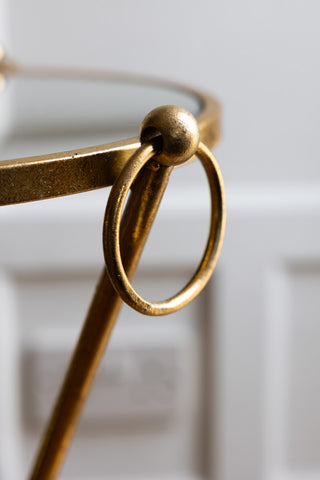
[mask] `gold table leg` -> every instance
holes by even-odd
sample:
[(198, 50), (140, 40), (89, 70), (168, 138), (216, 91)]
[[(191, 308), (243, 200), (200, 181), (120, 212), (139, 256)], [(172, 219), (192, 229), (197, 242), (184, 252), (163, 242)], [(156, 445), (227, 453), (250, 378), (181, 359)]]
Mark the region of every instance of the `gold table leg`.
[[(142, 124), (140, 135), (142, 145), (132, 156), (116, 181), (112, 190), (106, 211), (104, 230), (104, 253), (109, 274), (104, 270), (100, 280), (59, 396), (30, 479), (35, 480), (54, 480), (59, 472), (75, 429), (76, 425), (116, 319), (123, 299), (132, 306), (143, 313), (155, 315), (173, 312), (185, 305), (196, 296), (208, 281), (214, 268), (221, 246), (225, 222), (223, 184), (219, 168), (214, 158), (209, 151), (200, 141), (200, 135), (197, 122), (191, 114), (185, 110), (174, 106), (163, 106), (154, 110), (147, 116)], [(123, 287), (130, 285), (129, 280), (133, 275), (173, 167), (189, 160), (196, 152), (205, 168), (210, 185), (212, 205), (210, 235), (201, 263), (193, 277), (181, 292), (165, 302), (153, 303), (147, 302), (133, 290), (128, 302)], [(131, 192), (119, 231), (121, 213), (130, 185)], [(141, 304), (147, 304), (149, 308), (141, 308)], [(155, 156), (156, 160), (149, 161)], [(117, 221), (110, 221), (113, 217)]]
[[(55, 479), (60, 470), (84, 404), (116, 320), (122, 301), (114, 289), (104, 268), (84, 325), (76, 347), (51, 419), (46, 431), (31, 475), (29, 480), (51, 480)], [(132, 189), (123, 218), (121, 228), (121, 242), (123, 261), (128, 277), (132, 277), (169, 178), (172, 168), (155, 164), (146, 166), (137, 179)], [(152, 157), (155, 152), (154, 147), (150, 144), (146, 144), (142, 147), (144, 153)]]

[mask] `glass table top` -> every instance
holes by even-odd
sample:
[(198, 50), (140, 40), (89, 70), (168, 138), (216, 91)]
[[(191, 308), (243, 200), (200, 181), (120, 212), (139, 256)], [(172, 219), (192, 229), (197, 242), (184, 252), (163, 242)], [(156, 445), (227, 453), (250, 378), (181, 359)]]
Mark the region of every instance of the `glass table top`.
[(159, 85), (141, 84), (131, 84), (127, 81), (99, 79), (57, 78), (18, 76), (10, 76), (7, 80), (5, 88), (0, 95), (0, 159), (4, 160), (92, 146), (138, 136), (141, 122), (148, 112), (160, 105), (174, 104), (185, 108), (195, 115), (201, 111), (201, 104), (197, 97), (185, 91)]

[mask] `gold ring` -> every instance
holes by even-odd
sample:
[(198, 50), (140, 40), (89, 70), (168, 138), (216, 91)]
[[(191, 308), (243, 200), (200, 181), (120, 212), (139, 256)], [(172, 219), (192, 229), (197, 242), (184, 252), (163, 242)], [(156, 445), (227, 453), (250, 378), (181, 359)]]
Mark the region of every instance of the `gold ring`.
[(171, 298), (158, 302), (150, 302), (141, 297), (135, 290), (130, 283), (123, 266), (120, 249), (120, 225), (122, 212), (126, 197), (132, 184), (145, 164), (155, 155), (155, 151), (147, 144), (142, 145), (132, 156), (113, 185), (108, 201), (104, 223), (103, 243), (106, 266), (111, 282), (123, 301), (139, 312), (148, 315), (163, 315), (175, 312), (193, 300), (205, 286), (210, 278), (215, 266), (220, 252), (225, 226), (224, 188), (222, 176), (216, 159), (207, 147), (200, 141), (196, 154), (205, 169), (209, 183), (211, 196), (211, 221), (207, 245), (199, 266), (191, 279), (183, 289)]

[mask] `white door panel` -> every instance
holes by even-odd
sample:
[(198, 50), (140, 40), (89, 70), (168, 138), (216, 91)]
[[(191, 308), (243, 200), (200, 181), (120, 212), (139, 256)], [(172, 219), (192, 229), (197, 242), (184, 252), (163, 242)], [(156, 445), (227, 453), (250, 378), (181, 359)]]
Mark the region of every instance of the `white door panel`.
[(320, 221), (319, 196), (314, 188), (296, 189), (294, 195), (284, 187), (265, 196), (249, 190), (231, 198), (234, 208), (230, 209), (219, 290), (220, 306), (219, 310), (220, 342), (219, 398), (217, 442), (219, 451), (217, 466), (219, 480), (247, 479), (283, 480), (316, 478), (320, 476), (320, 451), (319, 444), (320, 420), (318, 404), (320, 387), (318, 374), (320, 337), (319, 306), (320, 290)]

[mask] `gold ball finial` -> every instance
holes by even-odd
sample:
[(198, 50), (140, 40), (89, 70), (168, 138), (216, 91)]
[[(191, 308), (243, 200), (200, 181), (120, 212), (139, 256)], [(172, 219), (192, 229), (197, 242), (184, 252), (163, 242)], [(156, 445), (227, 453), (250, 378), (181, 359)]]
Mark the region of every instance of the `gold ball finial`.
[(142, 123), (140, 131), (140, 139), (142, 144), (151, 140), (160, 135), (161, 143), (160, 153), (153, 157), (161, 164), (167, 166), (175, 166), (185, 162), (195, 154), (199, 146), (200, 136), (198, 125), (196, 120), (190, 112), (183, 108), (170, 105), (154, 108), (145, 118)]

